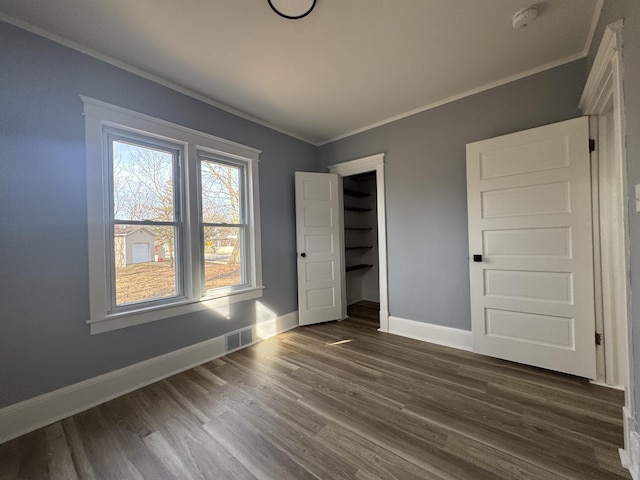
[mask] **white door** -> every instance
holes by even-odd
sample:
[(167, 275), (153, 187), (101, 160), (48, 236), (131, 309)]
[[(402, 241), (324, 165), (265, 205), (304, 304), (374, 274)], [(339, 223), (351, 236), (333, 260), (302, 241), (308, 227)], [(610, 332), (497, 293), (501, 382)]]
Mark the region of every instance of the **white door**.
[(295, 179), (298, 288), (299, 320), (301, 326), (344, 318), (343, 286), (343, 251), (342, 200), (338, 175), (303, 172), (295, 172)]
[(588, 144), (588, 117), (575, 119), (467, 145), (468, 220), (472, 327), (474, 352), (589, 378), (596, 377), (593, 256), (591, 206), (590, 154)]
[(132, 249), (132, 263), (136, 264), (137, 263), (145, 263), (150, 261), (150, 251), (149, 244), (145, 243), (134, 243)]

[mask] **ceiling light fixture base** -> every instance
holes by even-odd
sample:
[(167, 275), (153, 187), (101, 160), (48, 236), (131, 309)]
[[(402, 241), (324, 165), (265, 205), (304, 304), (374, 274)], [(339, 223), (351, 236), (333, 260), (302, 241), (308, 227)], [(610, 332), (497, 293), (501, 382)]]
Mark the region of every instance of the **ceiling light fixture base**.
[(272, 10), (282, 17), (289, 19), (299, 19), (305, 17), (314, 9), (317, 0), (267, 0)]

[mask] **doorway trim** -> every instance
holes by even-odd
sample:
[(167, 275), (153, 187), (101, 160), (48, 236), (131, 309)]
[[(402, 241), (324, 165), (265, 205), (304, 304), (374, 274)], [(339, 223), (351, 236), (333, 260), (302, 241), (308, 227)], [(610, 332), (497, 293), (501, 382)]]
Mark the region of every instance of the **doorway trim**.
[(376, 175), (376, 192), (378, 232), (378, 251), (379, 257), (378, 261), (379, 275), (380, 309), (379, 317), (380, 325), (379, 331), (385, 332), (389, 333), (389, 322), (387, 264), (386, 214), (384, 163), (385, 153), (381, 153), (345, 162), (328, 166), (330, 173), (337, 174), (342, 177), (375, 171)]
[[(640, 440), (635, 419), (634, 392), (634, 379), (631, 344), (630, 290), (630, 261), (629, 252), (630, 242), (628, 220), (629, 210), (627, 201), (628, 191), (626, 172), (627, 168), (625, 144), (625, 132), (622, 47), (623, 19), (606, 26), (605, 30), (579, 104), (580, 109), (593, 120), (591, 130), (596, 136), (600, 128), (598, 119), (612, 110), (613, 124), (613, 132), (609, 136), (613, 141), (613, 160), (621, 165), (622, 177), (620, 197), (623, 222), (622, 232), (618, 232), (623, 240), (623, 253), (624, 283), (615, 287), (624, 289), (625, 296), (624, 317), (612, 322), (603, 317), (602, 325), (605, 336), (604, 367), (597, 378), (602, 382), (608, 384), (621, 382), (625, 392), (624, 421), (624, 438), (625, 446), (620, 452), (622, 463), (634, 476), (640, 474), (636, 469), (640, 460)], [(612, 366), (622, 355), (626, 368), (621, 378), (611, 374)], [(593, 154), (592, 162), (597, 168), (598, 162), (598, 149)], [(602, 288), (602, 277), (595, 276), (596, 287)], [(598, 212), (595, 208), (599, 202), (594, 202), (594, 213)], [(594, 238), (601, 232), (594, 231)], [(595, 259), (596, 265), (600, 261), (599, 257)], [(597, 177), (593, 186), (597, 187)], [(593, 194), (597, 194), (596, 187)]]

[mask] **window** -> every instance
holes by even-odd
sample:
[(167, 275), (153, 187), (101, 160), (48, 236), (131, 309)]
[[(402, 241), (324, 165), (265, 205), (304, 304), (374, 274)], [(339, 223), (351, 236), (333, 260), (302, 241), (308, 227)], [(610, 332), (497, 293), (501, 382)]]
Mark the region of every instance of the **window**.
[(130, 305), (154, 302), (182, 296), (184, 291), (182, 279), (183, 257), (180, 252), (185, 237), (179, 185), (179, 165), (184, 150), (179, 146), (105, 129), (111, 184), (109, 191), (109, 231), (113, 233), (109, 250), (110, 311), (126, 311)]
[(90, 300), (90, 326), (93, 334), (258, 297), (262, 295), (259, 236), (258, 173), (258, 151), (244, 146), (88, 98), (83, 97), (86, 133)]
[(242, 164), (225, 163), (202, 154), (200, 158), (200, 173), (201, 219), (203, 244), (204, 270), (203, 282), (206, 292), (213, 291), (219, 288), (244, 285), (247, 280), (245, 259), (247, 258), (244, 239), (247, 231), (244, 194), (244, 169)]

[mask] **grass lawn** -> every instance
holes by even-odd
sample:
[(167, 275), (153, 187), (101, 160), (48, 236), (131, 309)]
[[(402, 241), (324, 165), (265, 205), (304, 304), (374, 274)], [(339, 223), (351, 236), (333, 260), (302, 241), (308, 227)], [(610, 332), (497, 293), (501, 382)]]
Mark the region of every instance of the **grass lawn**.
[[(116, 300), (118, 305), (154, 299), (170, 297), (176, 295), (175, 282), (175, 271), (170, 262), (151, 262), (125, 266), (116, 268)], [(208, 289), (239, 284), (241, 280), (240, 264), (222, 264), (211, 262), (205, 262), (205, 284)]]

